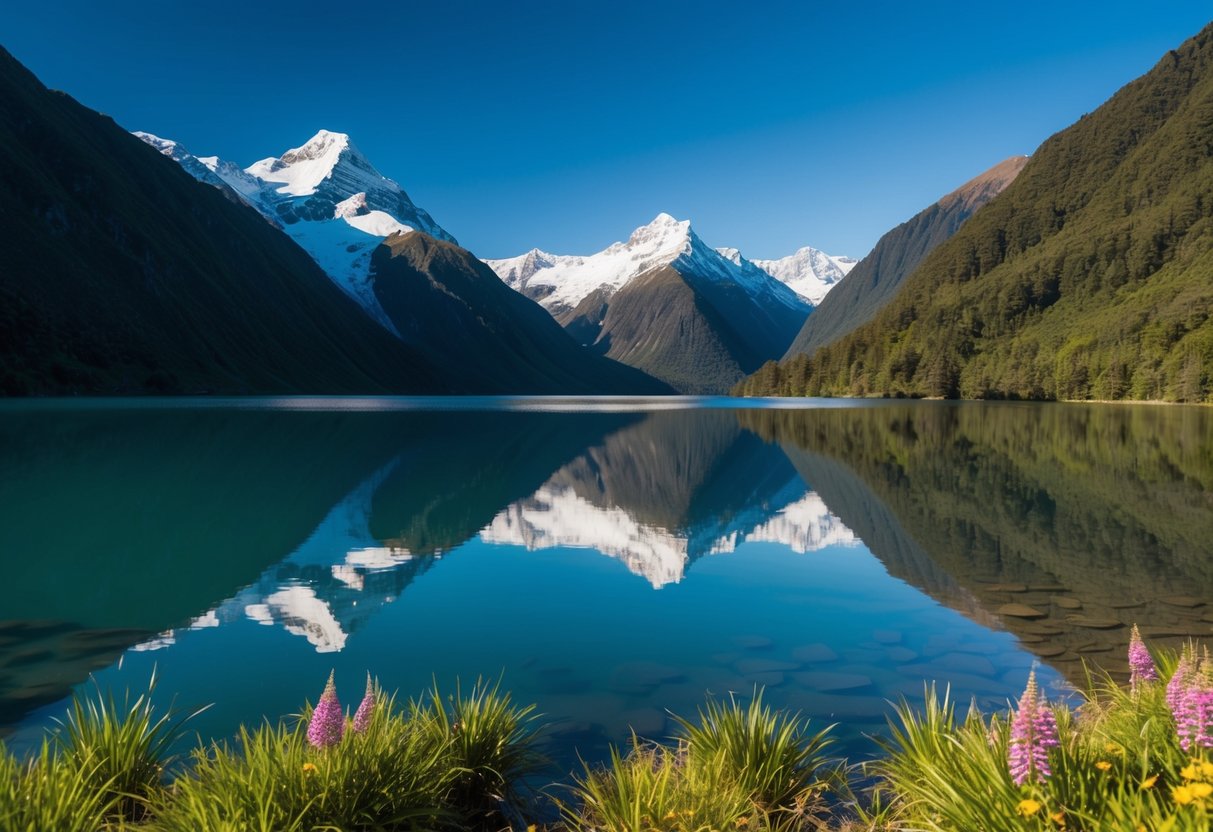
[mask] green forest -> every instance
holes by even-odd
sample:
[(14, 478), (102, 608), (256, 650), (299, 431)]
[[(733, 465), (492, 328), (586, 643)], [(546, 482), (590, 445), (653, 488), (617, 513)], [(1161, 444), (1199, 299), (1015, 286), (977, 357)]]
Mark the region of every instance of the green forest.
[(739, 395), (882, 396), (970, 398), (1208, 401), (1213, 387), (1213, 145), (1213, 27), (1207, 27), (1095, 111), (1046, 141), (1007, 190), (968, 220), (953, 238), (930, 254), (876, 319), (811, 354), (765, 365), (733, 390)]

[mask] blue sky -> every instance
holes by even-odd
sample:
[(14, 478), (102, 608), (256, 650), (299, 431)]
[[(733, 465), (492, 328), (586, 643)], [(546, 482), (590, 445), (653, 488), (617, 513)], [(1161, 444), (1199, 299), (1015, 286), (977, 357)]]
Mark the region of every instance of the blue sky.
[(362, 150), (461, 242), (483, 257), (510, 256), (535, 246), (559, 253), (586, 253), (602, 248), (662, 211), (689, 219), (708, 244), (737, 246), (750, 257), (778, 257), (808, 243), (836, 254), (862, 255), (885, 232), (967, 179), (1010, 155), (1028, 152), (1115, 92), (1209, 22), (1207, 2), (1063, 2), (977, 3), (567, 2), (265, 2), (214, 0), (200, 4), (42, 0), (9, 3), (0, 19), (0, 42), (50, 85), (115, 118), (121, 125), (177, 139), (198, 155), (216, 154), (244, 165), (302, 143), (320, 128), (349, 132)]

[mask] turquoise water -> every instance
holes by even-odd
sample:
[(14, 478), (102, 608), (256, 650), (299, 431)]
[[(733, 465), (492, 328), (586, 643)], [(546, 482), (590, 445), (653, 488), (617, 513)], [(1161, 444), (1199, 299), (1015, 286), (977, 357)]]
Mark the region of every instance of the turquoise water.
[(669, 713), (690, 714), (707, 696), (748, 695), (761, 685), (770, 701), (838, 726), (843, 752), (856, 759), (870, 754), (892, 699), (921, 697), (924, 679), (950, 685), (956, 698), (997, 709), (1019, 693), (1032, 666), (1058, 697), (1087, 660), (1120, 671), (1128, 625), (1140, 620), (1160, 642), (1209, 632), (1206, 602), (1213, 601), (1211, 421), (1202, 409), (1003, 404), (800, 402), (767, 409), (735, 400), (250, 400), (226, 401), (24, 402), (0, 408), (0, 544), (11, 578), (0, 606), (0, 722), (10, 745), (27, 747), (92, 676), (103, 689), (141, 688), (156, 669), (159, 698), (187, 707), (213, 705), (190, 725), (206, 739), (230, 737), (238, 724), (292, 713), (317, 695), (333, 669), (344, 701), (357, 701), (368, 671), (405, 697), (487, 676), (544, 714), (546, 749), (561, 767), (600, 759), (632, 729), (656, 739), (671, 732)]

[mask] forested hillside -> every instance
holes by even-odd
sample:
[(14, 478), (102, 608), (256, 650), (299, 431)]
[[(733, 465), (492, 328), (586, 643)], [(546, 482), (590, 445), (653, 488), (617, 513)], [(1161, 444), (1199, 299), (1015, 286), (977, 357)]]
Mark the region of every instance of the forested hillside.
[(1012, 185), (924, 260), (891, 304), (868, 324), (806, 358), (800, 357), (780, 367), (770, 363), (736, 389), (743, 394), (824, 395), (903, 395), (978, 398), (1207, 400), (1213, 363), (1213, 162), (1213, 25), (1168, 54), (1145, 76), (1127, 85), (1103, 106), (1045, 142)]

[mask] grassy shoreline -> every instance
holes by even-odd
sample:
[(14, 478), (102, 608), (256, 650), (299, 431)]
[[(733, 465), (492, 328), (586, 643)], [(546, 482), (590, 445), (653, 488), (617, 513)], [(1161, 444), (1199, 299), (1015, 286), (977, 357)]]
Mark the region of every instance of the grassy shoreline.
[(105, 693), (79, 699), (34, 755), (19, 761), (0, 746), (0, 830), (186, 832), (303, 832), (313, 830), (551, 830), (555, 832), (655, 832), (858, 830), (1124, 830), (1158, 832), (1209, 829), (1213, 805), (1213, 659), (1192, 643), (1181, 653), (1151, 654), (1135, 633), (1129, 656), (1134, 678), (1124, 687), (1106, 675), (1089, 675), (1076, 709), (1047, 703), (1032, 681), (1010, 711), (986, 715), (925, 682), (923, 701), (891, 705), (887, 735), (875, 740), (883, 755), (858, 767), (832, 757), (832, 728), (766, 706), (759, 689), (749, 698), (707, 702), (694, 717), (675, 717), (675, 735), (659, 743), (635, 737), (603, 766), (588, 766), (570, 781), (535, 790), (527, 785), (546, 770), (534, 743), (542, 727), (531, 706), (520, 706), (496, 685), (482, 683), (447, 694), (434, 688), (419, 700), (399, 703), (370, 681), (357, 708), (342, 707), (331, 680), (317, 702), (292, 719), (241, 729), (235, 741), (200, 746), (185, 760), (168, 754), (188, 724), (189, 715), (156, 712), (147, 693), (120, 701)]

